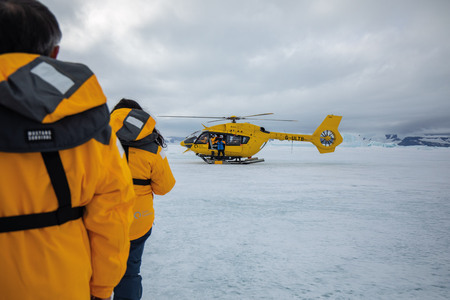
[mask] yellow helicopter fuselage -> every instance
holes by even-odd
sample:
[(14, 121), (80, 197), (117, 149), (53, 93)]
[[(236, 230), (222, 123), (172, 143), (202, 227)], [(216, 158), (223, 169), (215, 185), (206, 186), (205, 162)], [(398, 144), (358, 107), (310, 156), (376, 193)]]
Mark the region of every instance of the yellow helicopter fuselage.
[(225, 143), (224, 156), (235, 158), (251, 157), (260, 151), (270, 139), (311, 142), (317, 147), (320, 153), (326, 153), (333, 152), (336, 146), (340, 144), (343, 140), (338, 130), (338, 127), (342, 117), (340, 116), (328, 115), (322, 123), (312, 135), (272, 132), (266, 131), (265, 128), (249, 123), (238, 123), (232, 122), (204, 128), (201, 132), (195, 133), (181, 142), (181, 145), (201, 156), (205, 156), (214, 157), (219, 155), (216, 144), (217, 139), (222, 139)]

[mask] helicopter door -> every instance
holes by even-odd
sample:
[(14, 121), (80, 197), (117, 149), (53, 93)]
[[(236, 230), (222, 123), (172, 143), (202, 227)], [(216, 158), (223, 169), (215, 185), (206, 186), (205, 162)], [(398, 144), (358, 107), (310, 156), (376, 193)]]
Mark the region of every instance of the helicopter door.
[(201, 134), (195, 142), (195, 144), (207, 144), (209, 139), (209, 133), (207, 132), (205, 132)]
[(203, 132), (195, 141), (193, 148), (197, 151), (202, 151), (208, 148), (209, 133), (207, 132)]

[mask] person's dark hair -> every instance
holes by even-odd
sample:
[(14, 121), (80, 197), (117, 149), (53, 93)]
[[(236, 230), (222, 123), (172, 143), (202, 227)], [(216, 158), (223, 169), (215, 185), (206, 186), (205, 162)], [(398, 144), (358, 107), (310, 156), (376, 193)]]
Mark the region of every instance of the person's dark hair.
[(122, 108), (126, 108), (133, 109), (143, 110), (139, 103), (134, 100), (123, 98), (114, 106), (114, 107), (112, 111)]
[[(118, 109), (124, 108), (141, 110), (144, 111), (142, 107), (139, 104), (139, 103), (134, 100), (123, 98), (113, 107), (112, 112)], [(159, 131), (155, 128), (154, 127), (153, 133), (157, 135), (156, 140), (157, 144), (166, 149), (167, 145), (164, 138)]]
[(62, 34), (55, 16), (45, 5), (36, 0), (0, 0), (0, 54), (18, 52), (37, 54), (49, 56), (54, 48), (61, 40)]

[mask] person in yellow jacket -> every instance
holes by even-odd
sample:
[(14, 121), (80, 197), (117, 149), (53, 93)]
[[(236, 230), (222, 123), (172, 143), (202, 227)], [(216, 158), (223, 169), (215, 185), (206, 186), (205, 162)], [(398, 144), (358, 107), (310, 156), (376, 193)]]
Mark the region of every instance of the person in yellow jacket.
[(131, 299), (142, 299), (142, 279), (139, 274), (145, 242), (151, 234), (153, 222), (155, 218), (153, 204), (153, 194), (163, 195), (169, 192), (176, 184), (164, 150), (166, 146), (164, 139), (155, 126), (155, 119), (143, 110), (136, 101), (128, 99), (122, 99), (114, 108), (111, 114), (111, 125), (125, 149), (134, 184), (134, 188), (137, 195), (134, 208), (134, 219), (130, 231), (131, 246), (126, 273), (119, 284), (114, 290), (114, 300)]
[(40, 300), (57, 299), (71, 300), (110, 299), (114, 288), (124, 274), (129, 251), (129, 232), (135, 195), (126, 158), (109, 123), (110, 118), (105, 97), (94, 74), (84, 65), (55, 60), (61, 35), (56, 18), (46, 7), (36, 0), (0, 0), (0, 267), (0, 299)]

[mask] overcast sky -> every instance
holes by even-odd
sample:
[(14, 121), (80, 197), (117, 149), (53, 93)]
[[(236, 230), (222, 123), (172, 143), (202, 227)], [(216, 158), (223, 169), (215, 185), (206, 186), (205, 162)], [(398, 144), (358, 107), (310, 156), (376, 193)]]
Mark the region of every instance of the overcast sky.
[[(317, 0), (127, 0), (41, 0), (53, 11), (60, 23), (63, 34), (59, 59), (85, 63), (95, 72), (106, 94), (110, 108), (123, 97), (137, 100), (154, 115), (239, 116), (270, 112), (274, 113), (273, 118), (300, 120), (294, 123), (259, 121), (252, 122), (272, 131), (281, 131), (310, 134), (328, 114), (343, 115), (340, 132), (357, 133), (396, 133), (403, 135), (418, 133), (450, 133), (450, 0), (405, 1)], [(185, 136), (202, 127), (208, 120), (158, 118), (158, 125), (165, 136)]]

